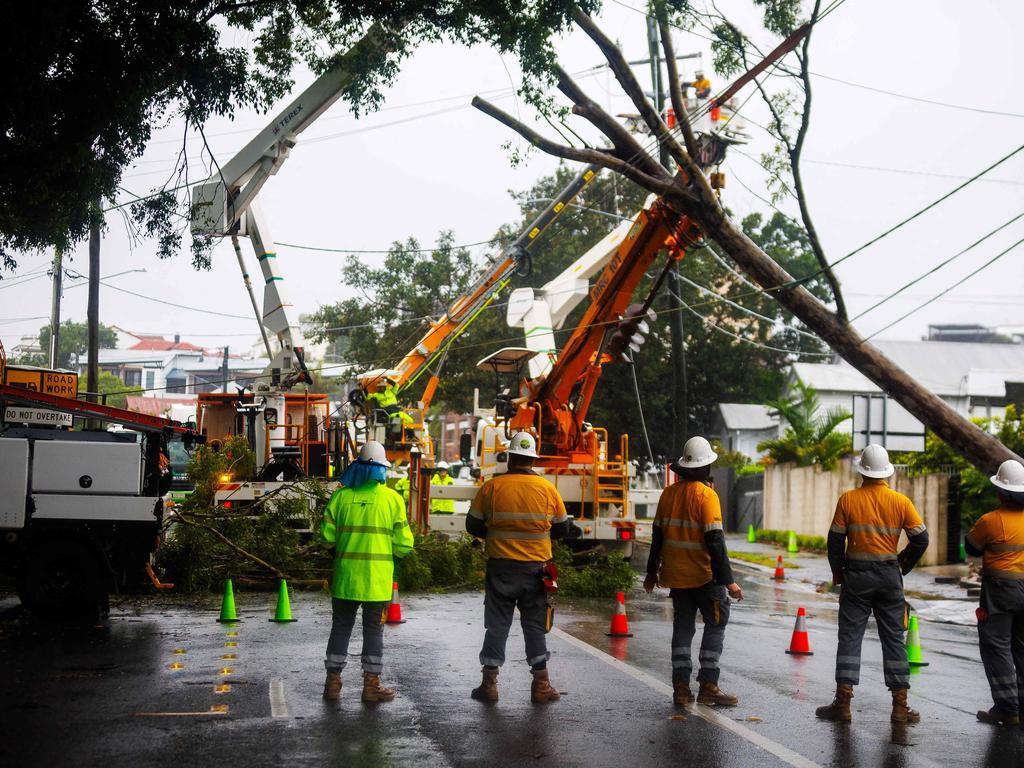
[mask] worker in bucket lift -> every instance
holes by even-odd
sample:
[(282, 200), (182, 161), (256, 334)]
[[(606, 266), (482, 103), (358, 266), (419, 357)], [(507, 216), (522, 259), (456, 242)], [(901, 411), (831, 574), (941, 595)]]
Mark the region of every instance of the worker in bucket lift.
[(695, 72), (695, 79), (692, 84), (697, 98), (701, 100), (707, 99), (711, 93), (711, 83), (700, 69)]
[(473, 536), (485, 539), (486, 573), (484, 609), (485, 636), (479, 659), (482, 666), (482, 683), (470, 693), (472, 698), (484, 702), (498, 702), (497, 675), (504, 661), (507, 639), (515, 608), (519, 609), (528, 662), (532, 670), (531, 702), (538, 703), (557, 701), (561, 694), (550, 685), (547, 664), (550, 655), (547, 650), (548, 612), (542, 569), (552, 556), (551, 540), (568, 536), (573, 528), (561, 498), (553, 485), (531, 470), (537, 455), (535, 438), (527, 432), (517, 432), (512, 436), (508, 449), (508, 472), (485, 482), (472, 500), (465, 528)]
[(332, 549), (334, 559), (331, 589), (333, 620), (325, 658), (326, 676), (323, 698), (329, 701), (339, 700), (342, 686), (341, 672), (346, 666), (349, 642), (358, 609), (362, 606), (362, 657), (363, 681), (362, 700), (367, 703), (392, 701), (396, 691), (381, 685), (383, 646), (383, 618), (392, 594), (395, 559), (403, 557), (412, 550), (414, 543), (401, 496), (386, 486), (386, 469), (390, 466), (383, 445), (375, 441), (368, 441), (340, 478), (341, 488), (334, 493), (325, 509), (321, 532), (322, 541)]
[(730, 613), (730, 599), (743, 600), (742, 590), (734, 580), (726, 547), (719, 499), (711, 484), (711, 467), (718, 457), (706, 439), (696, 435), (685, 442), (682, 457), (669, 467), (679, 479), (662, 492), (652, 530), (652, 542), (643, 589), (650, 593), (656, 586), (669, 587), (674, 609), (672, 647), (673, 702), (683, 707), (695, 701), (689, 684), (692, 670), (691, 644), (696, 631), (695, 622), (697, 611), (702, 615), (704, 627), (699, 654), (698, 691), (696, 702), (716, 706), (736, 706), (738, 698), (719, 690), (720, 660)]
[(397, 381), (395, 377), (389, 375), (384, 377), (384, 388), (367, 394), (367, 401), (373, 409), (385, 411), (389, 417), (389, 423), (395, 426), (397, 417), (398, 424), (412, 423), (413, 418), (403, 411), (399, 404)]
[[(449, 475), (450, 466), (448, 462), (442, 460), (436, 464), (435, 471), (431, 478), (431, 486), (449, 486), (454, 484), (454, 479)], [(431, 512), (435, 514), (454, 514), (454, 499), (431, 498)]]
[(1019, 725), (1021, 709), (1024, 704), (1024, 465), (1014, 460), (1006, 460), (990, 480), (997, 490), (1000, 506), (979, 519), (966, 538), (965, 547), (969, 554), (983, 557), (982, 585), (979, 608), (977, 612), (980, 653), (995, 705), (987, 711), (979, 711), (976, 716), (981, 722), (1007, 726)]
[[(833, 584), (841, 585), (838, 622), (838, 642), (835, 677), (837, 688), (833, 703), (816, 709), (817, 718), (847, 723), (852, 719), (850, 703), (853, 697), (853, 687), (859, 683), (862, 641), (869, 617), (874, 614), (882, 648), (884, 680), (892, 695), (891, 723), (900, 724), (920, 722), (920, 715), (908, 706), (909, 668), (904, 638), (908, 620), (902, 576), (910, 572), (927, 549), (928, 533), (920, 516), (909, 498), (889, 488), (886, 481), (895, 471), (887, 452), (881, 445), (869, 444), (854, 461), (854, 467), (863, 478), (861, 486), (840, 496), (828, 536), (828, 557), (833, 575)], [(902, 531), (908, 535), (908, 544), (902, 552), (897, 552)]]

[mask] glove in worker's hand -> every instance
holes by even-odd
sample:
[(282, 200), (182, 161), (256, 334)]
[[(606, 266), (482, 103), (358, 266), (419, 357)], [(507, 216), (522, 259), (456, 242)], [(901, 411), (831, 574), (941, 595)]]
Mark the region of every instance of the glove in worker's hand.
[(643, 585), (643, 587), (646, 593), (651, 593), (657, 585), (657, 579), (656, 575), (650, 574), (646, 576)]

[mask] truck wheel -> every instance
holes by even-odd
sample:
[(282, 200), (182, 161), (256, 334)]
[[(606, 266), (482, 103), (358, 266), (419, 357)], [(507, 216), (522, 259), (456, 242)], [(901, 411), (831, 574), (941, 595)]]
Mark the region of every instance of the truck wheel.
[(19, 596), (27, 609), (42, 618), (59, 620), (68, 619), (95, 620), (98, 616), (106, 596), (102, 583), (99, 563), (91, 551), (84, 545), (73, 541), (62, 540), (44, 543), (31, 554), (23, 573), (19, 579)]

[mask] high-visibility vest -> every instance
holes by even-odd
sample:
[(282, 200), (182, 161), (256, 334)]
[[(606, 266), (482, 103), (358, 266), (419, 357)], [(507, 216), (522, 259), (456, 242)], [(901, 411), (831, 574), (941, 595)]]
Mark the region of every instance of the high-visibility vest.
[(976, 523), (968, 535), (968, 539), (975, 549), (983, 550), (983, 577), (990, 578), (1024, 580), (1024, 510), (1001, 507), (982, 516)]
[(385, 409), (390, 406), (398, 404), (397, 387), (394, 385), (388, 384), (381, 390), (369, 394), (367, 399), (376, 402), (376, 408)]
[(713, 581), (710, 554), (705, 542), (704, 533), (714, 530), (723, 530), (722, 518), (719, 498), (712, 488), (703, 482), (681, 480), (665, 488), (660, 498), (654, 523), (661, 530), (663, 544), (658, 582), (663, 587), (683, 589), (701, 587)]
[(410, 483), (408, 477), (403, 476), (397, 479), (394, 485), (394, 490), (401, 495), (406, 502), (408, 502), (410, 491)]
[(394, 573), (394, 558), (403, 556), (413, 549), (414, 541), (406, 516), (405, 506), (399, 494), (382, 484), (372, 481), (357, 488), (344, 487), (335, 492), (325, 508), (321, 531), (322, 541), (333, 546), (335, 554), (331, 595), (340, 599), (376, 602), (388, 601), (391, 597)]
[(555, 487), (545, 479), (529, 471), (511, 471), (506, 474), (497, 476), (483, 484), (471, 503), (469, 515), (483, 520), (487, 528), (484, 555), (490, 559), (506, 559), (531, 562), (546, 562), (552, 558), (550, 532), (552, 524), (563, 523), (568, 519), (564, 504)]
[(925, 531), (925, 525), (910, 499), (904, 495), (890, 489), (886, 480), (865, 478), (861, 486), (840, 496), (830, 530), (836, 533), (845, 534), (847, 538), (846, 563), (874, 563), (897, 562), (900, 534), (905, 530), (910, 537)]
[[(433, 513), (446, 514), (450, 514), (454, 513), (454, 499), (438, 499), (431, 498), (431, 510)], [(454, 484), (454, 479), (449, 475), (442, 479), (439, 474), (434, 474), (431, 479), (431, 485), (442, 485), (446, 486)]]

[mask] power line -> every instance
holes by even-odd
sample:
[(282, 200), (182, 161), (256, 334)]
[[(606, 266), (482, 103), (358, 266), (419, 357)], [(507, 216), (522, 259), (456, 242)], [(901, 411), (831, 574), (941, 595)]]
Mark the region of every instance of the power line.
[[(964, 176), (934, 172), (857, 164), (801, 158), (801, 162), (817, 165), (838, 167), (851, 169), (893, 173), (897, 174), (963, 180), (970, 178)], [(1019, 181), (1007, 179), (988, 179), (982, 178), (977, 181), (984, 183), (1002, 184), (1020, 186), (1024, 186), (1024, 181)]]
[(851, 319), (852, 322), (886, 303), (902, 293), (907, 289), (920, 282), (944, 267), (959, 257), (967, 253), (986, 240), (1023, 217), (1023, 211), (1011, 219), (983, 236), (955, 254), (901, 287)]
[(104, 287), (139, 298), (161, 304), (204, 314), (235, 319), (250, 320), (252, 317), (242, 316), (189, 306), (173, 302), (142, 294), (101, 281), (101, 283)]
[(950, 286), (938, 294), (919, 305), (899, 318), (873, 333), (864, 340), (865, 342), (906, 319), (917, 312), (934, 302), (968, 280), (975, 276), (1005, 255), (1019, 246), (1024, 242), (1024, 238), (1022, 238), (967, 275)]
[(445, 245), (437, 244), (431, 247), (386, 249), (353, 249), (320, 247), (281, 242), (275, 242), (275, 245), (303, 250), (333, 253), (366, 254), (421, 253), (432, 253), (439, 250), (448, 249), (452, 250), (469, 248), (484, 245), (489, 245), (500, 242), (503, 238), (494, 238), (487, 240), (469, 243)]

